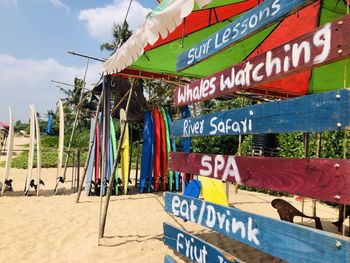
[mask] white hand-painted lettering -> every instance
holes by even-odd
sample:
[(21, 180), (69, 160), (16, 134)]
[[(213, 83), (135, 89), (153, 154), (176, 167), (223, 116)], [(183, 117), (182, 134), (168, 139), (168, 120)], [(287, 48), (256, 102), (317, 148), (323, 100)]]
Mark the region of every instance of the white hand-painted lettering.
[[(298, 41), (287, 43), (280, 47), (262, 54), (255, 65), (252, 63), (253, 59), (247, 61), (232, 67), (220, 75), (212, 76), (179, 88), (177, 92), (177, 104), (187, 104), (193, 102), (202, 100), (209, 97), (214, 97), (222, 92), (229, 90), (247, 87), (287, 74), (296, 69), (305, 68), (314, 64), (320, 64), (328, 60), (331, 50), (331, 24), (329, 23), (314, 33), (312, 38), (304, 38)], [(268, 16), (276, 15), (280, 11), (281, 7), (278, 0), (272, 3), (273, 9), (272, 13), (266, 9), (261, 10), (260, 16), (251, 16), (252, 20), (246, 19), (241, 25), (239, 29), (235, 27), (231, 28), (234, 35), (238, 35), (237, 30), (241, 32), (248, 30), (249, 24), (254, 25), (256, 20)], [(214, 44), (221, 46), (227, 40), (228, 30), (226, 28), (224, 35), (220, 38), (218, 33)]]

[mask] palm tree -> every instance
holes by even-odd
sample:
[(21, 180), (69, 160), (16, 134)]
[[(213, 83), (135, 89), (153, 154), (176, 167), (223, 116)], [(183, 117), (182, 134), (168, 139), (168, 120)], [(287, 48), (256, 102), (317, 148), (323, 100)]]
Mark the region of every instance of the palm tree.
[(101, 51), (106, 50), (112, 52), (112, 54), (124, 43), (127, 41), (132, 34), (132, 32), (129, 28), (129, 26), (127, 22), (125, 20), (125, 23), (121, 24), (123, 23), (118, 24), (114, 23), (113, 30), (113, 42), (111, 43), (103, 43), (100, 47), (100, 49)]

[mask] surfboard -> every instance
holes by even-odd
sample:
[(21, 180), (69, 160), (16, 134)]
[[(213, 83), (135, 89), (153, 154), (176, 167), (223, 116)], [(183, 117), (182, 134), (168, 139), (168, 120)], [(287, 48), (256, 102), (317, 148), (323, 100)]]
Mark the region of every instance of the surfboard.
[(35, 124), (36, 136), (36, 140), (37, 158), (37, 176), (36, 189), (36, 193), (38, 197), (39, 195), (41, 180), (41, 147), (40, 134), (40, 130), (38, 117), (34, 105), (32, 105), (33, 112)]
[(150, 117), (150, 128), (151, 146), (150, 161), (149, 165), (148, 178), (148, 192), (151, 192), (152, 184), (152, 179), (154, 163), (154, 135), (155, 137), (154, 130), (154, 123), (153, 118), (151, 113), (151, 111), (149, 115)]
[[(153, 174), (151, 169), (150, 171), (151, 162), (152, 158), (152, 135), (153, 131), (152, 114), (149, 110), (145, 112), (144, 121), (143, 141), (142, 150), (141, 169), (140, 178), (140, 182), (139, 189), (140, 193), (143, 193), (147, 181), (147, 177), (149, 180), (149, 173)], [(149, 181), (150, 183), (151, 185), (151, 181)], [(151, 179), (152, 181), (152, 176)]]
[(2, 185), (1, 194), (2, 197), (7, 187), (6, 186), (11, 184), (8, 182), (11, 165), (13, 151), (14, 139), (14, 125), (12, 113), (11, 109), (9, 108), (9, 133), (8, 138), (7, 151), (5, 167), (3, 175)]
[[(92, 181), (94, 164), (95, 154), (96, 140), (94, 139), (92, 147), (91, 152), (89, 159), (88, 164), (86, 175), (86, 183), (85, 192), (87, 196), (90, 194)], [(95, 119), (93, 118), (91, 118), (90, 123), (90, 143), (93, 139), (93, 137), (95, 133), (94, 131), (95, 127)]]
[(160, 163), (161, 157), (160, 159), (161, 149), (161, 131), (159, 114), (156, 108), (155, 107), (152, 111), (152, 115), (154, 124), (154, 161), (153, 165), (154, 175), (154, 190), (158, 192), (160, 173)]
[[(111, 171), (113, 171), (114, 163), (116, 160), (115, 160), (117, 153), (117, 143), (115, 126), (112, 117), (110, 117), (110, 124), (111, 142), (112, 151), (111, 158)], [(114, 175), (115, 181), (115, 194), (118, 195), (118, 170), (117, 168)]]
[(211, 202), (216, 204), (224, 206), (228, 206), (228, 202), (225, 190), (225, 184), (220, 180), (214, 179), (207, 177), (202, 176), (198, 176), (198, 178), (201, 183), (201, 192), (203, 197), (205, 201)]
[(160, 126), (161, 138), (160, 136), (161, 141), (161, 145), (160, 164), (161, 173), (162, 183), (162, 190), (164, 191), (166, 190), (167, 176), (167, 155), (166, 140), (166, 136), (165, 125), (163, 117), (160, 109), (158, 109), (158, 111), (160, 122)]
[(62, 182), (63, 184), (64, 180), (64, 179), (62, 175), (63, 153), (64, 149), (64, 112), (63, 105), (61, 100), (60, 99), (58, 103), (59, 111), (59, 133), (58, 152), (58, 163), (57, 168), (56, 181), (57, 179), (55, 190), (55, 195), (57, 192), (57, 188), (59, 183)]
[(126, 122), (126, 114), (124, 110), (125, 109), (120, 109), (120, 121), (121, 133), (123, 130), (125, 125), (125, 130), (124, 137), (122, 142), (121, 151), (121, 168), (122, 172), (123, 188), (123, 193), (127, 195), (128, 185), (128, 178), (129, 158), (129, 136), (128, 125)]
[(25, 195), (27, 195), (30, 189), (30, 184), (32, 175), (33, 165), (34, 156), (35, 144), (35, 128), (33, 110), (32, 105), (29, 106), (30, 120), (30, 131), (29, 146), (27, 167), (27, 171), (24, 190)]
[[(178, 191), (179, 189), (179, 181), (180, 173), (177, 171), (173, 171), (173, 176), (175, 180), (175, 190)], [(172, 122), (169, 112), (165, 110), (165, 112), (167, 116), (169, 130), (169, 134), (171, 134)], [(170, 138), (171, 151), (176, 152), (176, 144), (174, 139)]]
[(52, 132), (51, 131), (53, 123), (53, 116), (51, 113), (48, 118), (46, 132), (47, 136), (48, 135)]
[(165, 132), (166, 138), (166, 166), (167, 180), (168, 190), (171, 191), (172, 191), (173, 183), (173, 173), (170, 169), (169, 171), (168, 167), (169, 153), (171, 152), (170, 137), (169, 131), (169, 127), (167, 115), (163, 107), (160, 107), (161, 112), (163, 117), (164, 123)]

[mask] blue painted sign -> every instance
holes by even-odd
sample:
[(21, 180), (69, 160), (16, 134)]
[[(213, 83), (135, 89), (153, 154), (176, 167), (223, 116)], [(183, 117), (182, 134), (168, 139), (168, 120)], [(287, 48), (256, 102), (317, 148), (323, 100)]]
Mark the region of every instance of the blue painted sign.
[(163, 224), (164, 234), (164, 243), (185, 257), (195, 262), (199, 262), (203, 263), (207, 262), (214, 263), (219, 263), (242, 262), (237, 260), (231, 255), (224, 252), (212, 245), (180, 229), (165, 223)]
[(171, 256), (167, 255), (164, 257), (164, 263), (176, 263), (176, 262)]
[(177, 59), (176, 69), (179, 71), (199, 62), (200, 61), (211, 56), (219, 51), (243, 40), (253, 34), (263, 29), (290, 14), (299, 10), (304, 6), (315, 1), (305, 0), (266, 0), (241, 16), (228, 25), (193, 47), (180, 54)]
[(243, 108), (209, 114), (194, 118), (183, 119), (174, 121), (171, 130), (171, 137), (183, 137), (206, 136), (269, 133), (293, 132), (300, 131), (307, 132), (339, 130), (349, 129), (350, 125), (350, 89), (343, 89), (341, 90), (305, 96), (288, 100), (266, 103)]
[(322, 258), (322, 262), (350, 262), (350, 239), (345, 237), (283, 221), (273, 219), (242, 211), (238, 209), (225, 207), (201, 200), (196, 198), (181, 196), (167, 192), (164, 197), (165, 199), (165, 209), (168, 213), (214, 230), (227, 236), (279, 258), (291, 262), (313, 262), (318, 263)]

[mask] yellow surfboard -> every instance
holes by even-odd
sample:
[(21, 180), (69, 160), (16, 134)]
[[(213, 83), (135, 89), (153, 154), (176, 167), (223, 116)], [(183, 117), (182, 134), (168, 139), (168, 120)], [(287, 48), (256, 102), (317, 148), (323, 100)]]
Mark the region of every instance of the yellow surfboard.
[(128, 185), (128, 181), (129, 163), (130, 162), (129, 157), (129, 130), (128, 125), (126, 122), (126, 114), (123, 108), (120, 111), (120, 130), (122, 134), (125, 125), (125, 130), (124, 137), (122, 142), (121, 151), (121, 169), (122, 173), (123, 189), (124, 194), (127, 194)]
[(202, 176), (198, 176), (199, 181), (200, 179), (201, 185), (201, 193), (205, 201), (211, 202), (220, 205), (224, 206), (228, 206), (228, 202), (225, 190), (225, 184), (220, 180), (214, 179), (207, 177)]

